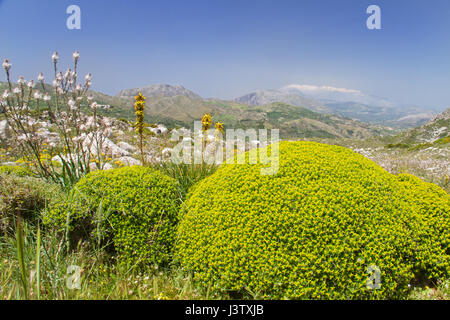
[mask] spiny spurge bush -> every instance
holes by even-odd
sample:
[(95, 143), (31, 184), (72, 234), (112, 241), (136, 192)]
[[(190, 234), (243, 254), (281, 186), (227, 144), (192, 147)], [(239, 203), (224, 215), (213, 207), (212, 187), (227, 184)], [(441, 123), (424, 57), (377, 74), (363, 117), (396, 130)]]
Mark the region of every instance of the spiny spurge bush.
[(181, 211), (182, 219), (179, 226), (179, 240), (177, 244), (177, 257), (183, 268), (193, 273), (196, 279), (208, 285), (244, 294), (249, 292), (258, 297), (304, 299), (396, 298), (403, 297), (408, 293), (408, 285), (415, 279), (435, 279), (448, 277), (450, 269), (449, 244), (450, 202), (449, 195), (440, 188), (409, 175), (394, 176), (370, 160), (346, 148), (311, 142), (280, 142), (279, 147), (279, 169), (275, 175), (260, 175), (262, 164), (229, 164), (221, 166), (214, 174), (199, 183), (192, 191), (185, 207)]
[(89, 174), (77, 183), (69, 197), (64, 201), (54, 203), (51, 209), (46, 211), (44, 221), (49, 225), (53, 225), (63, 233), (68, 227), (72, 237), (87, 236), (102, 242), (111, 241), (120, 263), (130, 266), (139, 266), (151, 264), (164, 264), (170, 261), (175, 237), (179, 206), (178, 201), (178, 186), (175, 180), (155, 170), (148, 168), (135, 166), (111, 170), (94, 172)]
[(18, 176), (14, 174), (10, 174), (0, 173), (0, 235), (13, 234), (16, 228), (16, 224), (18, 216), (27, 221), (36, 225), (40, 218), (40, 213), (53, 199), (60, 198), (64, 195), (58, 185), (48, 183), (38, 178)]

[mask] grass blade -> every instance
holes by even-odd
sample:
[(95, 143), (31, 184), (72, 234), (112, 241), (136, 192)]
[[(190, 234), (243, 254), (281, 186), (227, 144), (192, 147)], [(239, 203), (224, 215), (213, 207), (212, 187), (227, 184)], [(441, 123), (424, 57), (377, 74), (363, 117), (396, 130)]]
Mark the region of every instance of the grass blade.
[(40, 262), (41, 242), (41, 232), (40, 227), (38, 222), (37, 240), (36, 249), (36, 274), (37, 292), (38, 300), (40, 300)]
[(25, 297), (25, 299), (28, 299), (28, 289), (25, 263), (24, 260), (24, 236), (22, 230), (20, 215), (19, 216), (17, 221), (16, 242), (17, 248), (17, 252), (19, 263), (21, 276), (21, 280)]

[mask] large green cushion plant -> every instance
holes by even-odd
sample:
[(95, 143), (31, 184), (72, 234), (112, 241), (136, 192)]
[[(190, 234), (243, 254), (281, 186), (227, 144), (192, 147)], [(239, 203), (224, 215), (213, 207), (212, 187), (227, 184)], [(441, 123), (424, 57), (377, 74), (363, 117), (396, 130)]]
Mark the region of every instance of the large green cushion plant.
[[(412, 280), (438, 279), (449, 275), (450, 196), (438, 187), (408, 175), (397, 176), (390, 174), (369, 159), (346, 148), (311, 142), (281, 142), (279, 146), (279, 171), (273, 175), (261, 175), (261, 164), (229, 164), (221, 166), (214, 174), (199, 183), (193, 190), (182, 212), (177, 245), (177, 257), (185, 270), (193, 272), (196, 279), (207, 285), (243, 293), (248, 292), (262, 298), (329, 299), (370, 298), (398, 298), (406, 295)], [(380, 275), (377, 283), (377, 269)]]
[(64, 201), (55, 203), (51, 209), (46, 212), (44, 221), (48, 224), (55, 226), (64, 233), (67, 227), (73, 237), (83, 235), (91, 238), (95, 242), (100, 237), (103, 244), (107, 240), (111, 240), (120, 262), (130, 266), (147, 265), (151, 263), (164, 264), (171, 260), (172, 251), (178, 219), (179, 199), (179, 190), (177, 182), (173, 179), (153, 169), (136, 166), (104, 171), (97, 171), (89, 174), (77, 183), (68, 198)]

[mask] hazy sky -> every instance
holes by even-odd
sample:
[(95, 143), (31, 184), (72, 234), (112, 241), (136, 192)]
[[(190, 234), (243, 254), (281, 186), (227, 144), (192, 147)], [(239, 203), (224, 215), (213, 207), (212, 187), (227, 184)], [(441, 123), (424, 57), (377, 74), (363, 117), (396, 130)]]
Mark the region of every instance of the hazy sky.
[[(64, 70), (70, 61), (72, 52), (77, 48), (81, 55), (81, 73), (92, 72), (94, 89), (115, 95), (120, 89), (159, 83), (181, 84), (205, 97), (233, 98), (258, 89), (278, 88), (291, 83), (322, 85), (358, 89), (403, 103), (441, 107), (450, 105), (450, 0), (341, 0), (239, 0), (140, 0), (70, 0), (0, 0), (0, 59), (9, 58), (13, 65), (12, 73), (15, 81), (21, 74), (28, 78), (35, 78), (40, 70), (51, 75), (50, 55), (58, 49)], [(68, 30), (66, 26), (66, 7), (75, 3), (81, 7), (81, 30)], [(382, 30), (368, 30), (366, 26), (367, 8), (371, 4), (380, 5)]]

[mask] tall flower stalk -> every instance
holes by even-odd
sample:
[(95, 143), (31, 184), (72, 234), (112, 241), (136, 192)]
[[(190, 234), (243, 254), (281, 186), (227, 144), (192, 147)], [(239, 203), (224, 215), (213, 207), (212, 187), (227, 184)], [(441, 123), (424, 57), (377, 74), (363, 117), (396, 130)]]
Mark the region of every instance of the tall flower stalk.
[(145, 100), (146, 98), (139, 91), (139, 93), (135, 98), (135, 106), (134, 104), (136, 118), (135, 129), (136, 127), (136, 132), (138, 135), (140, 152), (141, 152), (142, 165), (145, 165), (145, 159), (143, 147), (144, 131), (144, 118)]
[(202, 166), (203, 168), (204, 156), (203, 154), (205, 149), (206, 149), (207, 139), (205, 139), (205, 135), (207, 135), (210, 128), (212, 124), (212, 118), (210, 114), (204, 114), (204, 115), (201, 120), (202, 128)]

